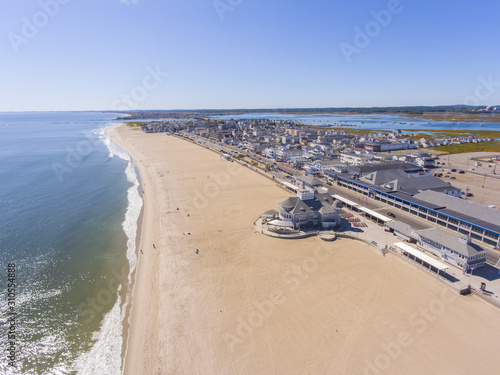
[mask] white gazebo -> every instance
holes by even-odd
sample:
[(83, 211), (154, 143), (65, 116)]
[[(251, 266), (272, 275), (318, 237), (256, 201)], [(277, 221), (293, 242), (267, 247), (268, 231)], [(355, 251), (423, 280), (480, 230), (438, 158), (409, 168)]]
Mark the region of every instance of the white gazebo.
[(294, 226), (293, 222), (276, 219), (272, 220), (267, 223), (268, 227), (268, 230), (274, 232), (280, 232), (284, 230), (288, 232), (290, 232), (294, 231)]

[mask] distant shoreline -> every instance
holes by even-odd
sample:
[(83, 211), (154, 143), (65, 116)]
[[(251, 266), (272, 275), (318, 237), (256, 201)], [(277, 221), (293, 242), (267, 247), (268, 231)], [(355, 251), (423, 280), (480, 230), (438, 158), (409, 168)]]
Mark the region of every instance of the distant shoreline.
[[(125, 114), (130, 120), (147, 120), (163, 118), (182, 118), (195, 117), (202, 118), (218, 116), (243, 116), (247, 115), (251, 116), (257, 114), (313, 116), (321, 117), (323, 116), (374, 115), (380, 115), (399, 116), (403, 118), (418, 119), (426, 120), (460, 122), (500, 122), (500, 106), (494, 107), (497, 110), (485, 111), (485, 106), (478, 107), (456, 106), (438, 106), (434, 107), (418, 106), (411, 107), (387, 107), (357, 108), (314, 108), (308, 109), (302, 108), (278, 109), (280, 108), (268, 109), (245, 109), (223, 110), (151, 110), (131, 111)], [(125, 118), (118, 118), (115, 120), (120, 120)]]

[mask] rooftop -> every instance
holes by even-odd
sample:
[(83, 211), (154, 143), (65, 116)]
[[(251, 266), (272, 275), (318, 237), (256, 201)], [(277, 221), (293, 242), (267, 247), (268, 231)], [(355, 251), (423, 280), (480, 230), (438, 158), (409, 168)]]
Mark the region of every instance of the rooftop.
[(439, 211), (451, 216), (459, 218), (472, 224), (480, 226), (484, 228), (490, 229), (500, 233), (500, 210), (488, 207), (462, 199), (431, 191), (424, 191), (415, 195), (414, 198), (430, 203), (436, 207), (440, 207)]
[(459, 237), (451, 233), (446, 232), (437, 228), (427, 228), (429, 229), (418, 230), (416, 233), (421, 236), (436, 242), (465, 256), (470, 257), (484, 252), (484, 249), (480, 246), (472, 242), (468, 243)]

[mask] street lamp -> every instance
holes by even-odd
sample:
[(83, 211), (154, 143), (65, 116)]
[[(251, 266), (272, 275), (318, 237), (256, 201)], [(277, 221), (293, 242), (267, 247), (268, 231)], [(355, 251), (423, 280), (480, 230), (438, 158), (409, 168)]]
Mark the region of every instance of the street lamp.
[(471, 286), (471, 281), (473, 270), (475, 268), (471, 267), (470, 275), (469, 280), (469, 290)]

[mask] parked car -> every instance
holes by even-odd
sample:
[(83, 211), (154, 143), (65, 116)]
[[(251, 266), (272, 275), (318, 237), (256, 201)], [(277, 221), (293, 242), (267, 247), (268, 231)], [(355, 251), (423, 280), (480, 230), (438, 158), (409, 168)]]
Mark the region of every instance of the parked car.
[(451, 176), (450, 179), (456, 179), (456, 177), (455, 176)]
[(451, 172), (456, 172), (456, 169), (451, 169)]
[(387, 212), (387, 216), (394, 218), (397, 216), (391, 212)]
[(461, 170), (457, 173), (462, 174), (466, 173), (465, 172), (464, 170)]
[(468, 197), (473, 197), (473, 193), (470, 192), (465, 195)]

